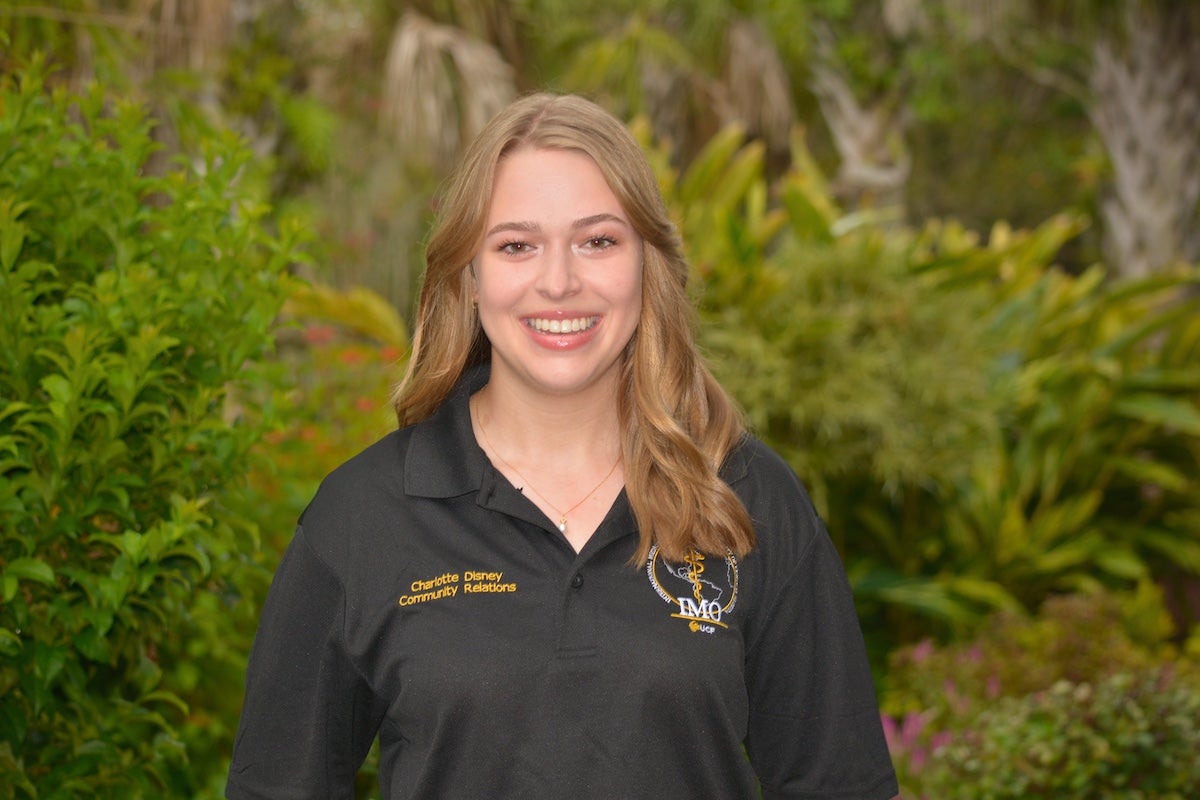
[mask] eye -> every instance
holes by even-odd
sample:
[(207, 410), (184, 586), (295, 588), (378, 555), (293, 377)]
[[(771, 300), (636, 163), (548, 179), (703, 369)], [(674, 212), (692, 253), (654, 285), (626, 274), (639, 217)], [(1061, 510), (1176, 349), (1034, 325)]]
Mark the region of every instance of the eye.
[(519, 240), (509, 240), (498, 245), (497, 250), (502, 253), (510, 255), (519, 255), (528, 253), (532, 249), (530, 243)]
[(611, 236), (605, 235), (596, 235), (588, 237), (583, 243), (583, 246), (588, 249), (595, 250), (604, 250), (617, 245), (617, 240)]

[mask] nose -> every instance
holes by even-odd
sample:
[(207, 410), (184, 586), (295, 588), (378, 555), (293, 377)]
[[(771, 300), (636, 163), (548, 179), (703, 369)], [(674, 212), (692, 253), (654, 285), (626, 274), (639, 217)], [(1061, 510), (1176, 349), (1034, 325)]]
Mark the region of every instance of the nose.
[(542, 262), (536, 285), (538, 292), (548, 299), (556, 300), (571, 296), (580, 290), (581, 283), (578, 271), (577, 257), (568, 244), (560, 247), (549, 248)]

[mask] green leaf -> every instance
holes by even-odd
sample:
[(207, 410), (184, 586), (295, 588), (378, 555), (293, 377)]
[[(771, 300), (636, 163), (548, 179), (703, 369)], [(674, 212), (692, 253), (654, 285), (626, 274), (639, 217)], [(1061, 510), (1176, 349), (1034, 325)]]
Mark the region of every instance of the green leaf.
[[(1169, 329), (1194, 318), (1196, 313), (1196, 304), (1200, 301), (1193, 297), (1182, 302), (1178, 302), (1168, 310), (1150, 315), (1145, 319), (1121, 329), (1118, 335), (1100, 349), (1097, 354), (1102, 357), (1109, 356), (1129, 350), (1150, 336), (1160, 331)], [(1187, 283), (1173, 276), (1158, 280), (1169, 286), (1178, 289)], [(1154, 288), (1163, 288), (1161, 285)]]
[(1160, 395), (1144, 394), (1136, 394), (1116, 401), (1113, 408), (1121, 415), (1144, 422), (1169, 428), (1195, 436), (1200, 436), (1200, 409), (1192, 402)]
[(1103, 497), (1102, 491), (1092, 490), (1069, 498), (1039, 511), (1030, 522), (1030, 532), (1037, 542), (1048, 545), (1074, 535), (1087, 526), (1092, 519)]
[(28, 207), (28, 203), (16, 203), (12, 198), (0, 198), (0, 270), (9, 271), (13, 269), (24, 244), (28, 231), (28, 226), (19, 221), (19, 217)]
[(189, 545), (178, 545), (168, 550), (161, 555), (159, 561), (165, 561), (170, 558), (178, 558), (185, 559), (195, 564), (204, 575), (210, 574), (212, 568), (211, 561), (205, 552), (196, 547)]
[(1106, 548), (1106, 543), (1094, 530), (1086, 535), (1076, 538), (1042, 553), (1034, 558), (1034, 565), (1038, 572), (1044, 575), (1052, 575), (1093, 561)]
[(713, 192), (708, 199), (734, 219), (740, 219), (740, 215), (736, 213), (736, 207), (747, 195), (755, 184), (762, 180), (763, 165), (765, 146), (761, 141), (755, 141), (742, 148), (735, 156), (721, 177), (720, 183), (713, 187)]
[(167, 691), (157, 690), (148, 693), (139, 698), (139, 702), (143, 704), (156, 703), (164, 703), (173, 707), (178, 710), (180, 714), (185, 715), (189, 713), (189, 707), (186, 702), (175, 694)]
[(31, 409), (32, 407), (29, 403), (17, 401), (12, 401), (7, 403), (0, 411), (0, 422), (11, 416)]
[(1109, 547), (1096, 554), (1095, 563), (1104, 571), (1116, 577), (1132, 580), (1142, 579), (1148, 576), (1148, 570), (1144, 561), (1130, 550), (1123, 548), (1115, 548)]
[(57, 374), (51, 374), (43, 378), (40, 383), (41, 387), (45, 390), (52, 400), (64, 406), (68, 405), (73, 397), (73, 391), (71, 385), (63, 375)]
[(681, 200), (686, 203), (696, 203), (709, 199), (714, 192), (723, 185), (722, 179), (732, 160), (741, 147), (744, 140), (744, 130), (738, 126), (730, 126), (723, 129), (709, 141), (693, 161), (679, 186)]
[(85, 656), (95, 662), (107, 664), (112, 663), (112, 655), (109, 643), (95, 627), (87, 627), (73, 638), (73, 642), (76, 649)]
[(1181, 531), (1146, 528), (1137, 530), (1136, 543), (1144, 546), (1194, 574), (1200, 575), (1200, 542), (1193, 533), (1186, 530)]
[(35, 558), (23, 557), (10, 562), (4, 569), (5, 578), (10, 576), (19, 580), (28, 580), (48, 585), (54, 585), (55, 577), (53, 569), (43, 561)]
[[(127, 569), (122, 573), (120, 577), (106, 576), (100, 579), (98, 587), (99, 591), (99, 596), (106, 608), (114, 610), (121, 608), (125, 604), (133, 579), (128, 574)], [(123, 557), (117, 560), (117, 565), (128, 564)], [(113, 569), (115, 575), (117, 570)]]
[(996, 581), (967, 577), (955, 577), (947, 580), (947, 587), (950, 592), (973, 601), (979, 602), (993, 609), (1004, 609), (1012, 611), (1019, 611), (1023, 608), (1010, 591)]
[(1107, 461), (1119, 473), (1139, 484), (1157, 486), (1170, 491), (1183, 491), (1191, 483), (1190, 478), (1173, 465), (1163, 462), (1146, 460), (1141, 458), (1125, 457), (1112, 457)]
[(20, 652), (23, 646), (21, 638), (11, 630), (7, 628), (0, 628), (0, 656), (8, 658), (15, 658)]
[(126, 554), (133, 565), (141, 564), (146, 558), (147, 543), (144, 535), (134, 531), (125, 531), (120, 538), (120, 549)]
[(782, 199), (787, 211), (792, 232), (803, 241), (829, 242), (834, 239), (833, 226), (837, 218), (832, 216), (832, 210), (823, 203), (825, 198), (813, 194), (813, 188), (799, 181), (793, 180), (785, 184), (782, 191)]
[(1175, 367), (1147, 369), (1124, 377), (1123, 386), (1129, 389), (1142, 391), (1181, 392), (1200, 390), (1200, 368)]
[(900, 575), (891, 569), (876, 567), (860, 575), (856, 573), (851, 580), (854, 594), (861, 599), (875, 599), (888, 603), (910, 608), (920, 613), (933, 617), (962, 622), (977, 618), (979, 613), (951, 593), (945, 581), (931, 578), (912, 578)]

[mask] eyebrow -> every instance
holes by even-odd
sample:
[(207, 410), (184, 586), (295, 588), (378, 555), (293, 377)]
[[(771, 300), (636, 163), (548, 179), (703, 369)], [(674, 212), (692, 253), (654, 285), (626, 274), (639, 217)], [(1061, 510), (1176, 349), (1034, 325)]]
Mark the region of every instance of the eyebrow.
[[(490, 236), (503, 231), (512, 231), (534, 233), (541, 231), (541, 226), (534, 222), (522, 221), (520, 222), (502, 222), (489, 229), (485, 235)], [(620, 217), (609, 213), (600, 213), (575, 220), (571, 226), (574, 231), (602, 222), (613, 222), (623, 225), (627, 225), (626, 221)]]

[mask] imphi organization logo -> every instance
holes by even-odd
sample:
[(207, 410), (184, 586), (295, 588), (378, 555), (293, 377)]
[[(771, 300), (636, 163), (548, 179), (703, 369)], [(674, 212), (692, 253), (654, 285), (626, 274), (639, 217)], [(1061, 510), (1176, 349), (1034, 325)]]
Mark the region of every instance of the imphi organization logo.
[(650, 551), (646, 568), (650, 583), (659, 596), (677, 610), (670, 616), (687, 621), (691, 631), (713, 634), (717, 627), (728, 628), (721, 618), (733, 610), (737, 600), (738, 584), (738, 564), (731, 552), (722, 559), (691, 551), (682, 564), (668, 562), (660, 556), (658, 548), (654, 546)]

